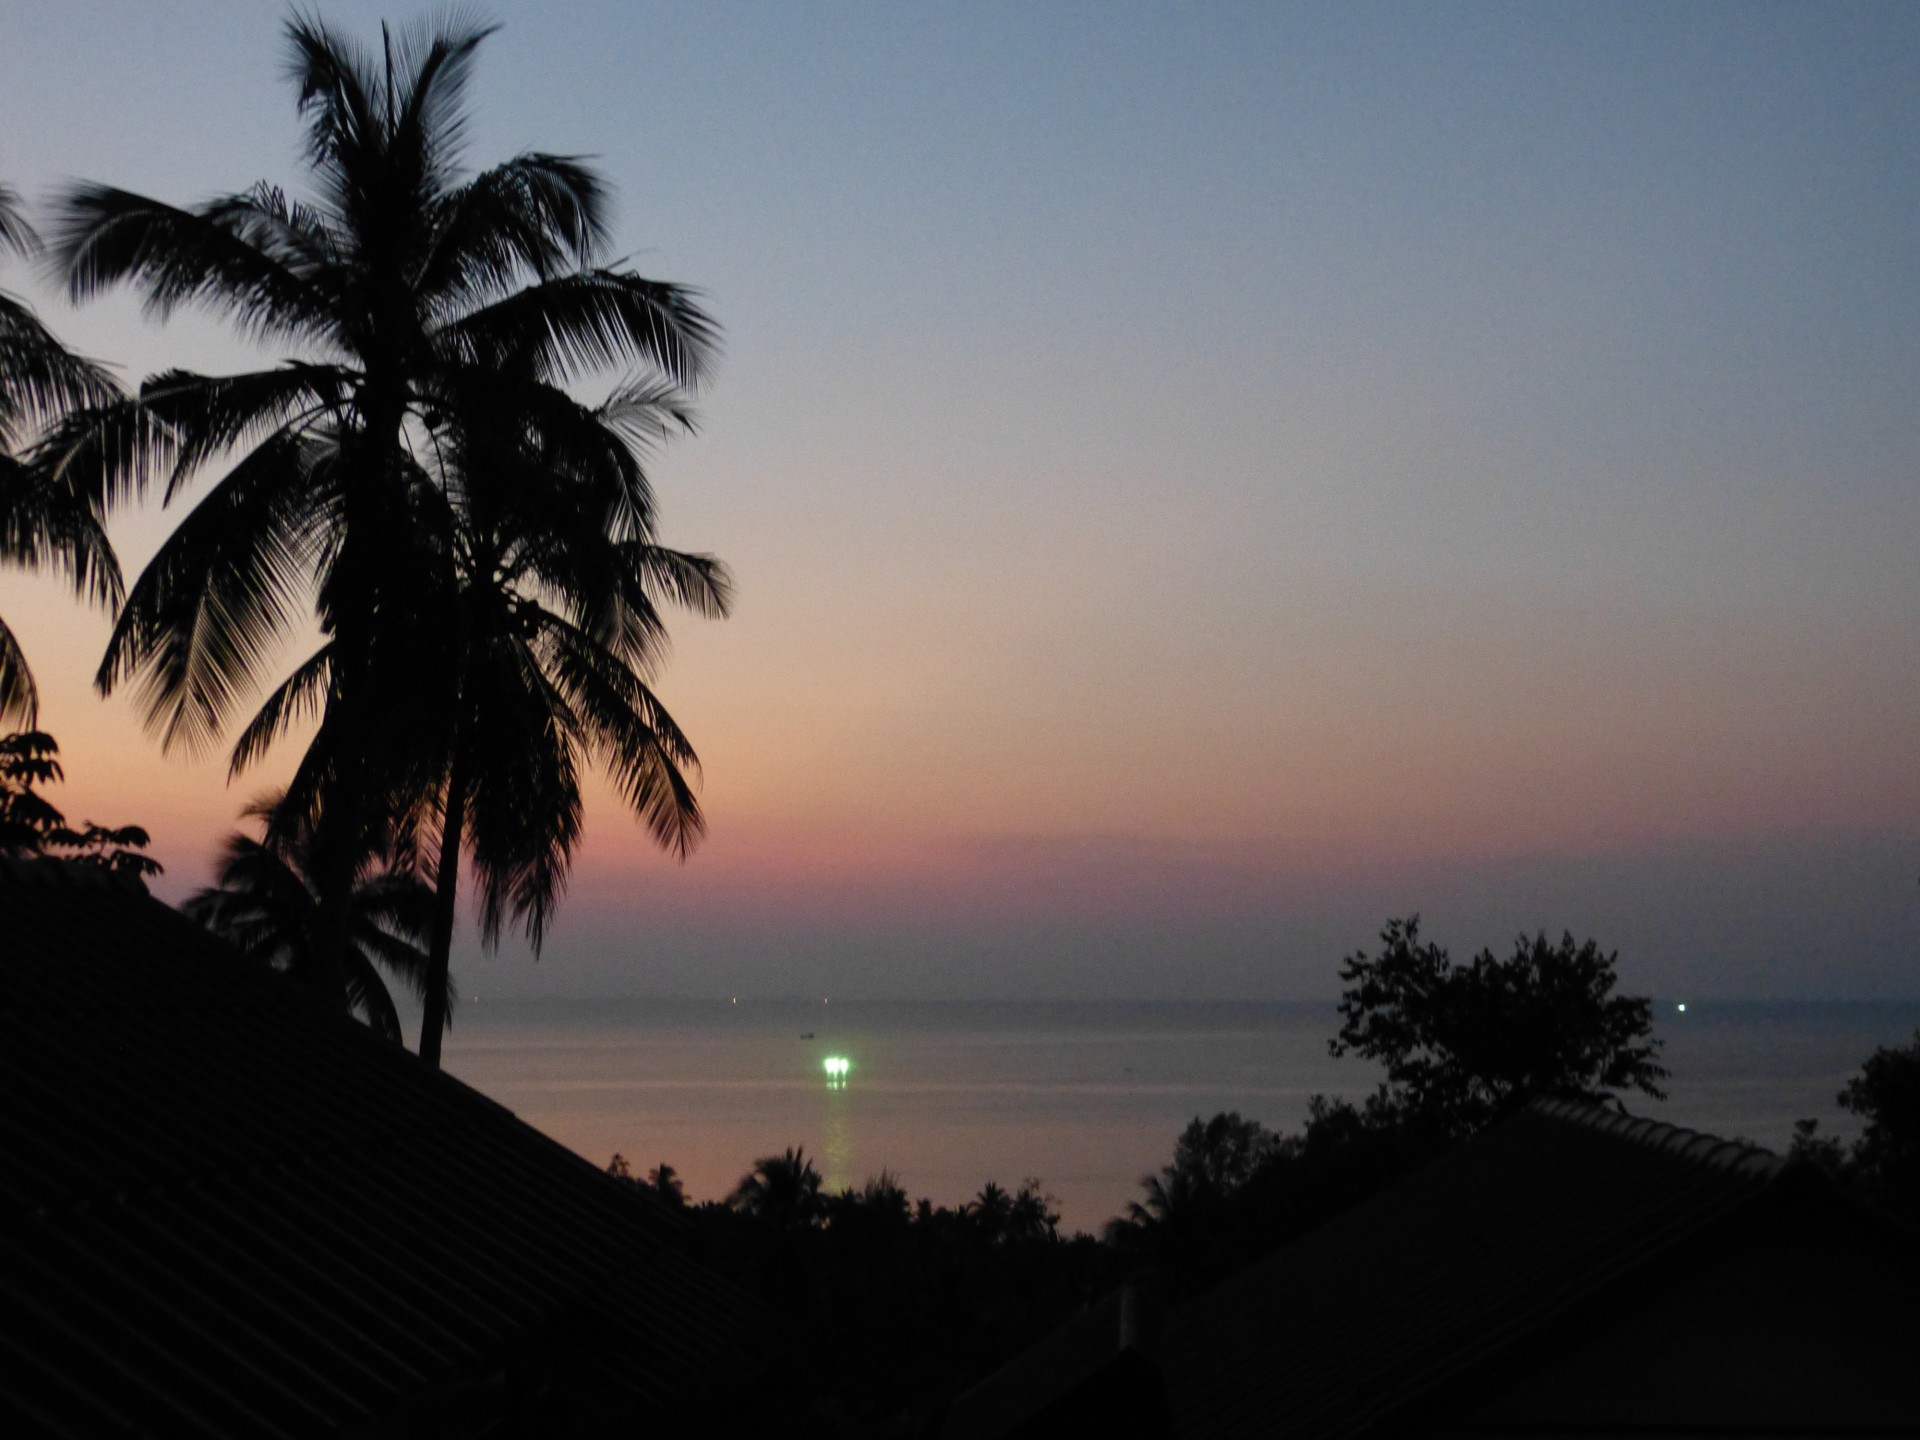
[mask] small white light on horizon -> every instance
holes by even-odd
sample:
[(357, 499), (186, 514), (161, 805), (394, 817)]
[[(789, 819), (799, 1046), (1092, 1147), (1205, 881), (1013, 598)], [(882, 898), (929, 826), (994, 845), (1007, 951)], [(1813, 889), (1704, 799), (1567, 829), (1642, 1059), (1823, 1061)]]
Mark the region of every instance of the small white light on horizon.
[(1685, 1002), (1679, 1002), (1677, 1005), (1677, 1011), (1680, 1013), (1685, 1013), (1687, 1009), (1687, 1006)]

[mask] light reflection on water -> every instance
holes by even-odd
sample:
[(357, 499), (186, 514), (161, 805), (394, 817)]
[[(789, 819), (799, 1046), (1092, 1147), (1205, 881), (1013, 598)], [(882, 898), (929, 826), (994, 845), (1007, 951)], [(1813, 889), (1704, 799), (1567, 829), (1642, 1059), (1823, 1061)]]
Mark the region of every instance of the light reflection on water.
[(854, 1102), (846, 1086), (842, 1084), (828, 1087), (822, 1126), (824, 1139), (821, 1147), (819, 1169), (822, 1175), (824, 1189), (830, 1193), (861, 1184), (865, 1177), (856, 1175), (852, 1169), (851, 1121), (849, 1111)]
[[(1164, 1163), (1188, 1118), (1231, 1108), (1281, 1129), (1298, 1125), (1314, 1092), (1359, 1097), (1375, 1083), (1371, 1068), (1326, 1053), (1338, 1019), (1331, 1004), (835, 1004), (830, 1023), (816, 1004), (697, 1002), (493, 1002), (465, 1007), (446, 1050), (451, 1071), (598, 1164), (621, 1152), (639, 1172), (670, 1162), (696, 1200), (724, 1195), (758, 1157), (802, 1145), (835, 1190), (890, 1168), (913, 1196), (960, 1204), (990, 1179), (1010, 1188), (1035, 1175), (1059, 1201), (1069, 1228), (1095, 1229), (1137, 1195), (1138, 1177)], [(1903, 1042), (1920, 1023), (1920, 1006), (1718, 1005), (1692, 1001), (1686, 1016), (1656, 1012), (1674, 1077), (1668, 1104), (1634, 1103), (1635, 1112), (1783, 1147), (1798, 1116), (1819, 1115), (1826, 1130), (1847, 1131), (1832, 1097), (1875, 1045)], [(822, 1066), (828, 1055), (847, 1056), (854, 1066), (843, 1088), (831, 1088)]]

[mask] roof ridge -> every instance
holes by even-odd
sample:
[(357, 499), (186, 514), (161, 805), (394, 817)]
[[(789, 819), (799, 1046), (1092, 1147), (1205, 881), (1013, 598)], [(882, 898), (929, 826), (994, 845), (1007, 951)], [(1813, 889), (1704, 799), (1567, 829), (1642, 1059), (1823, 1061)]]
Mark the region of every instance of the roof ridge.
[(1543, 1117), (1588, 1128), (1629, 1143), (1638, 1144), (1722, 1171), (1773, 1178), (1787, 1166), (1788, 1160), (1773, 1151), (1744, 1140), (1726, 1138), (1663, 1121), (1632, 1115), (1621, 1107), (1610, 1108), (1584, 1101), (1544, 1097), (1531, 1102), (1526, 1110)]

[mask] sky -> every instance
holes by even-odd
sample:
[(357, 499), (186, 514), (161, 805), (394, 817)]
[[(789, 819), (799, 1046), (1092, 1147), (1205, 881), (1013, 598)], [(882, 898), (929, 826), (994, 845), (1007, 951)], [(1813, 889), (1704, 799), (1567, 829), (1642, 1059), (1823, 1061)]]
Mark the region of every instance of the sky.
[[(521, 942), (456, 955), (467, 994), (828, 994), (881, 997), (1321, 998), (1389, 916), (1415, 912), (1458, 956), (1541, 927), (1617, 947), (1626, 983), (1662, 995), (1920, 997), (1920, 7), (1902, 4), (703, 5), (499, 3), (471, 93), (475, 165), (530, 149), (588, 155), (617, 189), (616, 252), (644, 274), (698, 285), (725, 328), (725, 359), (699, 403), (701, 433), (654, 460), (665, 540), (727, 560), (740, 601), (725, 623), (681, 617), (659, 690), (702, 754), (710, 838), (681, 866), (599, 792), (561, 921), (536, 965)], [(0, 177), (39, 201), (80, 177), (188, 203), (269, 177), (298, 190), (301, 165), (278, 10), (254, 3), (0, 4)], [(220, 838), (292, 756), (228, 786), (221, 757), (161, 757), (130, 698), (89, 688), (108, 625), (43, 578), (4, 575), (0, 608), (29, 649), (70, 776), (54, 797), (75, 817), (148, 826), (171, 899), (206, 883)], [(74, 309), (34, 270), (12, 262), (0, 282), (130, 381), (162, 368), (243, 369), (262, 359), (199, 316), (153, 325), (125, 298)], [(156, 505), (115, 520), (129, 576), (173, 523)], [(363, 38), (431, 7), (321, 4), (327, 22)]]

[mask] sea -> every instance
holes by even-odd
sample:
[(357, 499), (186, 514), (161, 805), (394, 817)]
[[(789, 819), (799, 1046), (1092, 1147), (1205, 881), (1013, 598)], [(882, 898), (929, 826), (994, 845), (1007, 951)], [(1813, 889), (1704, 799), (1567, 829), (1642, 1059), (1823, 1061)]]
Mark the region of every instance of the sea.
[[(1327, 1041), (1339, 1026), (1333, 1003), (1169, 1003), (891, 1002), (722, 1000), (490, 1000), (463, 1004), (445, 1050), (448, 1070), (597, 1165), (622, 1155), (637, 1175), (670, 1164), (692, 1200), (723, 1198), (760, 1157), (801, 1149), (833, 1191), (887, 1171), (913, 1196), (957, 1206), (992, 1181), (1010, 1189), (1032, 1178), (1056, 1201), (1066, 1230), (1096, 1231), (1140, 1195), (1140, 1179), (1169, 1161), (1178, 1132), (1193, 1118), (1231, 1110), (1282, 1132), (1298, 1127), (1313, 1095), (1361, 1098), (1379, 1079), (1367, 1062), (1330, 1056)], [(1854, 1135), (1859, 1123), (1836, 1105), (1837, 1093), (1877, 1046), (1907, 1043), (1920, 1029), (1920, 1003), (1660, 1002), (1655, 1023), (1671, 1077), (1664, 1102), (1635, 1093), (1626, 1102), (1634, 1114), (1783, 1151), (1799, 1118), (1818, 1118), (1823, 1133)]]

